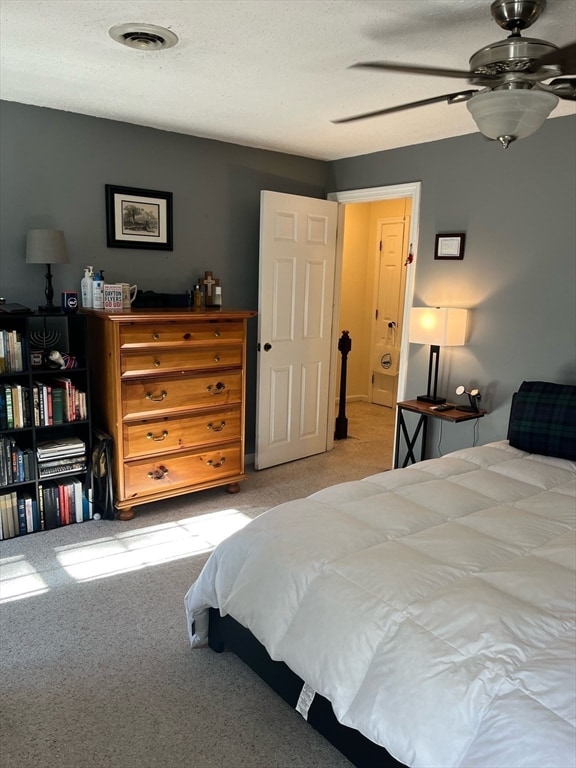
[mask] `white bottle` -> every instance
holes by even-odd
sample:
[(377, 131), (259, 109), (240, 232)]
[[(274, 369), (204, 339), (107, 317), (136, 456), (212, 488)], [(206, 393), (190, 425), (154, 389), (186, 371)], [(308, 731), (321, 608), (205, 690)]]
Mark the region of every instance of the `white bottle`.
[(98, 273), (94, 276), (93, 285), (93, 309), (104, 309), (104, 279), (102, 273)]
[(82, 306), (86, 308), (93, 308), (93, 284), (94, 274), (92, 266), (89, 266), (84, 269), (84, 276), (81, 281), (81, 294)]

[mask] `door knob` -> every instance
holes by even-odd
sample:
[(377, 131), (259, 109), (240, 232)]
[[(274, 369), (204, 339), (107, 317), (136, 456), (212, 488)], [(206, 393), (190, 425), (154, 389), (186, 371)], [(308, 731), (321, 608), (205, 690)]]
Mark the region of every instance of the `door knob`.
[(264, 351), (269, 351), (272, 347), (273, 346), (269, 343), (265, 343), (264, 346)]

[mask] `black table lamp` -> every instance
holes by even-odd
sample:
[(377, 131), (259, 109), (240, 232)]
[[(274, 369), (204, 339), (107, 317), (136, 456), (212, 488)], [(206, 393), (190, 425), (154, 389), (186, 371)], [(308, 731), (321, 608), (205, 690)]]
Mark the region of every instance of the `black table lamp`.
[(59, 306), (54, 306), (53, 301), (54, 292), (52, 282), (51, 264), (58, 264), (69, 263), (69, 259), (64, 234), (62, 230), (34, 229), (27, 232), (26, 264), (46, 264), (47, 268), (46, 275), (46, 285), (45, 290), (46, 304), (38, 307), (40, 312), (52, 312), (61, 310)]
[(447, 399), (437, 396), (437, 390), (440, 346), (448, 346), (465, 345), (466, 331), (467, 310), (458, 308), (420, 307), (411, 308), (409, 338), (410, 343), (430, 344), (430, 353), (426, 394), (417, 396), (417, 400), (433, 404), (443, 404)]

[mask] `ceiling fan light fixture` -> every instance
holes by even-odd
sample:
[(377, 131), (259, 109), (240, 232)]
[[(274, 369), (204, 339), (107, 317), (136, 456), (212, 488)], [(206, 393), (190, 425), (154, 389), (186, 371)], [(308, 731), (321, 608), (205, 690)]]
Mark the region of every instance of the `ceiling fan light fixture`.
[(512, 141), (527, 137), (538, 130), (552, 111), (557, 106), (559, 99), (555, 95), (545, 91), (533, 89), (518, 89), (514, 90), (498, 90), (485, 92), (472, 97), (466, 105), (481, 133), (488, 138), (498, 140), (505, 149)]

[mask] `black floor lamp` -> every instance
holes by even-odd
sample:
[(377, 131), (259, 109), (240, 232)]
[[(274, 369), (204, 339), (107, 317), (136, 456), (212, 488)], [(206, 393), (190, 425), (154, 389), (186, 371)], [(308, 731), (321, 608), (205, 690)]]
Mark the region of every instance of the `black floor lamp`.
[(418, 395), (417, 400), (432, 404), (443, 404), (447, 398), (439, 397), (437, 393), (440, 347), (465, 345), (466, 333), (467, 309), (450, 308), (415, 307), (411, 309), (410, 320), (409, 339), (411, 343), (430, 344), (430, 353), (428, 370), (427, 391), (425, 395)]

